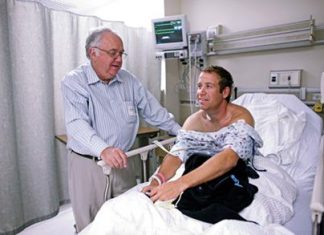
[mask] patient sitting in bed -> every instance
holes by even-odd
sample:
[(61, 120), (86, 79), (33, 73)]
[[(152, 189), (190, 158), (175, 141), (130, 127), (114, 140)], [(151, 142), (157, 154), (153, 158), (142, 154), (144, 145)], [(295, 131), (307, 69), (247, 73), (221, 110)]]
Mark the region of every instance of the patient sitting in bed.
[[(248, 110), (243, 107), (230, 103), (231, 90), (233, 81), (230, 73), (221, 67), (212, 66), (205, 69), (200, 73), (197, 90), (197, 98), (200, 110), (188, 117), (184, 124), (182, 129), (178, 134), (176, 143), (165, 157), (163, 162), (156, 174), (152, 176), (150, 182), (136, 187), (121, 195), (106, 202), (101, 208), (87, 234), (124, 234), (205, 234), (205, 230), (212, 224), (230, 219), (241, 223), (246, 220), (238, 213), (252, 202), (257, 191), (257, 187), (249, 183), (248, 177), (258, 175), (250, 166), (253, 162), (254, 156), (260, 154), (258, 149), (263, 144), (261, 139), (254, 129), (254, 119)], [(178, 169), (185, 165), (184, 173), (180, 177)], [(256, 224), (243, 222), (248, 226)], [(251, 234), (260, 234), (260, 232), (255, 232)]]
[[(157, 173), (151, 177), (150, 184), (141, 189), (153, 202), (173, 200), (174, 206), (187, 216), (209, 223), (215, 223), (225, 219), (245, 220), (238, 213), (252, 202), (254, 195), (257, 191), (257, 187), (249, 183), (248, 178), (251, 174), (257, 178), (257, 173), (248, 166), (253, 163), (253, 155), (259, 154), (258, 150), (262, 145), (262, 140), (254, 129), (254, 119), (248, 110), (243, 107), (230, 103), (231, 90), (233, 82), (231, 74), (222, 67), (211, 66), (201, 71), (199, 78), (196, 96), (200, 110), (188, 117), (177, 137), (177, 142), (166, 156)], [(175, 180), (169, 182), (183, 162), (185, 166), (185, 170), (182, 176)]]

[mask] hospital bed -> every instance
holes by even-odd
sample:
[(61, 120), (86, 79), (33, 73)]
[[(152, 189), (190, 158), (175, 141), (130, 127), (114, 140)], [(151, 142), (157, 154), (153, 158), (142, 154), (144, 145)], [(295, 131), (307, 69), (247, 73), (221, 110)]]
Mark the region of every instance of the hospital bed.
[[(115, 235), (122, 234), (176, 234), (197, 235), (202, 234), (206, 235), (219, 234), (227, 235), (239, 234), (306, 235), (311, 234), (315, 235), (320, 234), (319, 227), (324, 209), (324, 198), (323, 150), (324, 140), (322, 136), (322, 119), (294, 95), (270, 94), (255, 93), (257, 94), (244, 94), (232, 102), (245, 106), (251, 112), (255, 119), (255, 127), (264, 142), (261, 152), (264, 156), (255, 157), (254, 166), (258, 169), (266, 169), (266, 171), (259, 171), (259, 179), (251, 179), (251, 183), (256, 185), (259, 189), (252, 204), (239, 213), (246, 219), (257, 222), (259, 224), (232, 220), (224, 220), (213, 225), (192, 219), (182, 214), (168, 202), (160, 202), (153, 205), (145, 195), (139, 192), (146, 183), (139, 184), (122, 195), (107, 202), (101, 208), (93, 222), (82, 231), (80, 235), (93, 234), (97, 235), (104, 234), (111, 234)], [(142, 160), (146, 161), (148, 152), (158, 147), (155, 143), (129, 152), (128, 156), (141, 154)], [(161, 145), (169, 145), (173, 143), (175, 138), (160, 141)], [(183, 169), (179, 169), (175, 177), (180, 176)]]

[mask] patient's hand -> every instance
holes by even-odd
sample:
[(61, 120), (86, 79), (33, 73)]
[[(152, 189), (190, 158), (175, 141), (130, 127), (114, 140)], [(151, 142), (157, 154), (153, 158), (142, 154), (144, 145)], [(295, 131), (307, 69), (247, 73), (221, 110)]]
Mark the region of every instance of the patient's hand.
[(150, 184), (144, 187), (142, 187), (144, 188), (140, 191), (146, 194), (147, 196), (151, 197), (151, 193), (152, 189), (158, 186), (158, 183), (157, 182), (153, 180)]
[(158, 200), (161, 201), (166, 201), (171, 200), (176, 198), (184, 191), (182, 188), (181, 181), (177, 180), (175, 181), (168, 182), (158, 186), (151, 189), (150, 194), (151, 200), (154, 202)]

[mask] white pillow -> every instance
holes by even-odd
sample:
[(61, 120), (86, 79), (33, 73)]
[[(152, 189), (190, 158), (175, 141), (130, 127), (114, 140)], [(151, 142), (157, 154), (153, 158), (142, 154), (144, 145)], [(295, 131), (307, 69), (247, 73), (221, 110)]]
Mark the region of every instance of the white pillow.
[(264, 146), (260, 150), (263, 155), (271, 154), (276, 154), (280, 155), (282, 164), (285, 165), (295, 163), (297, 156), (296, 147), (295, 145), (299, 140), (304, 129), (306, 121), (306, 114), (303, 112), (296, 114), (285, 106), (270, 96), (260, 96), (259, 99), (255, 98), (251, 103), (240, 102), (238, 99), (237, 103), (242, 105), (250, 111), (255, 120), (255, 128), (256, 130), (264, 141)]
[(256, 156), (254, 159), (254, 166), (258, 169), (266, 169), (266, 172), (257, 172), (261, 176), (256, 179), (250, 179), (250, 183), (258, 187), (258, 190), (252, 203), (239, 214), (245, 218), (245, 219), (257, 222), (261, 225), (266, 225), (272, 223), (284, 224), (294, 215), (293, 204), (297, 195), (297, 188), (295, 182), (288, 173), (275, 163), (267, 158)]
[(264, 142), (264, 144), (260, 151), (263, 155), (274, 154), (278, 156), (278, 162), (291, 176), (295, 178), (295, 170), (298, 166), (300, 148), (301, 146), (300, 142), (306, 123), (306, 114), (303, 110), (296, 114), (278, 101), (274, 96), (263, 94), (254, 94), (251, 96), (243, 96), (232, 102), (237, 104), (242, 105), (250, 111), (255, 120), (255, 128), (258, 133)]

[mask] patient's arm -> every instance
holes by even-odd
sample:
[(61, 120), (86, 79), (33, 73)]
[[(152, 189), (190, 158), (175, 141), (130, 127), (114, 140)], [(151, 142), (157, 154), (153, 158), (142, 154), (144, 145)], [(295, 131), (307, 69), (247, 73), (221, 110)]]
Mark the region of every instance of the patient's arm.
[[(170, 154), (167, 154), (164, 158), (164, 159), (160, 167), (158, 172), (162, 174), (165, 177), (166, 181), (173, 177), (180, 166), (182, 162), (181, 161), (179, 158), (174, 156)], [(142, 191), (145, 193), (148, 192), (150, 192), (153, 188), (158, 186), (159, 184), (156, 180), (152, 180), (148, 186), (144, 187)]]
[(164, 159), (160, 167), (158, 172), (163, 174), (166, 179), (166, 181), (173, 177), (178, 169), (182, 163), (182, 161), (177, 157), (170, 154), (167, 154), (164, 158)]
[(228, 148), (212, 157), (206, 161), (200, 166), (194, 170), (183, 176), (179, 180), (185, 189), (196, 186), (221, 176), (229, 171), (234, 167), (235, 167), (239, 159), (238, 155), (230, 148)]
[(166, 183), (162, 185), (152, 188), (150, 194), (152, 201), (156, 201), (159, 200), (164, 201), (174, 199), (187, 189), (198, 185), (220, 176), (232, 169), (237, 163), (239, 158), (235, 152), (229, 148), (228, 148), (212, 157), (199, 167), (185, 175), (174, 181)]

